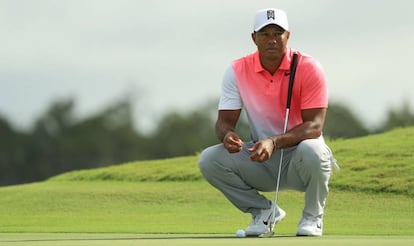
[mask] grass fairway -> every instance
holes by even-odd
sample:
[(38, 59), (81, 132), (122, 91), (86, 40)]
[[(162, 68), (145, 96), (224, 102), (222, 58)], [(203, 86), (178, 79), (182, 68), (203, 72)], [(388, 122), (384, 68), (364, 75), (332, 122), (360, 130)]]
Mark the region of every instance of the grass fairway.
[(192, 246), (196, 245), (203, 246), (217, 245), (236, 246), (241, 246), (262, 245), (260, 246), (289, 245), (320, 246), (330, 246), (335, 245), (340, 246), (359, 245), (370, 245), (383, 246), (387, 245), (410, 246), (414, 244), (414, 236), (395, 237), (389, 236), (325, 236), (321, 238), (301, 238), (289, 236), (276, 236), (272, 238), (261, 239), (259, 238), (236, 238), (232, 235), (198, 235), (186, 234), (182, 235), (176, 234), (177, 235), (126, 234), (84, 234), (80, 233), (68, 234), (57, 233), (35, 234), (0, 234), (0, 244), (15, 246), (78, 246), (111, 246), (115, 245), (120, 246), (143, 245), (150, 246), (168, 245), (169, 246)]
[[(4, 188), (0, 189), (0, 228), (0, 232), (42, 232), (135, 233), (212, 234), (233, 234), (237, 229), (246, 227), (250, 220), (250, 216), (239, 212), (218, 192), (203, 181), (185, 182), (116, 182), (112, 181), (76, 182), (58, 181), (60, 182), (48, 182)], [(391, 194), (376, 195), (359, 192), (333, 191), (328, 198), (324, 222), (325, 226), (324, 231), (325, 235), (409, 235), (414, 232), (414, 223), (413, 198)], [(280, 193), (280, 205), (287, 213), (287, 218), (275, 228), (279, 234), (294, 236), (303, 205), (303, 194), (298, 192), (285, 191)], [(271, 198), (274, 193), (267, 193)]]
[[(197, 156), (184, 157), (152, 161), (142, 161), (92, 170), (75, 171), (54, 177), (48, 181), (0, 188), (0, 245), (174, 245), (299, 245), (414, 245), (414, 140), (414, 127), (396, 130), (383, 134), (348, 140), (339, 140), (330, 143), (342, 170), (334, 175), (331, 184), (331, 192), (327, 201), (324, 220), (324, 236), (320, 238), (304, 238), (294, 237), (303, 206), (303, 193), (284, 191), (280, 193), (279, 204), (287, 213), (286, 219), (276, 226), (277, 237), (269, 239), (246, 238), (242, 239), (235, 238), (234, 234), (237, 229), (244, 228), (250, 222), (250, 216), (239, 212), (222, 195), (203, 180), (197, 168)], [(275, 193), (266, 193), (272, 200)]]

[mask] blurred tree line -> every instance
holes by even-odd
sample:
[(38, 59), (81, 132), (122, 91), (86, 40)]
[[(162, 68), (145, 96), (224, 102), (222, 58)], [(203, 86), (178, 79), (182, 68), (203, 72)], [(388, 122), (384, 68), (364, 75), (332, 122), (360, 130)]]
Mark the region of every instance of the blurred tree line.
[[(151, 134), (144, 134), (135, 128), (132, 106), (129, 100), (117, 102), (100, 112), (78, 120), (74, 114), (74, 99), (64, 99), (51, 104), (44, 114), (37, 119), (29, 131), (18, 131), (10, 124), (6, 118), (0, 116), (0, 185), (7, 185), (39, 181), (66, 171), (100, 167), (138, 160), (151, 159), (158, 159), (179, 156), (192, 155), (197, 153), (207, 146), (218, 143), (214, 131), (214, 126), (217, 100), (212, 101), (201, 107), (186, 113), (171, 112), (163, 116)], [(385, 131), (395, 127), (402, 126), (414, 125), (414, 116), (407, 102), (399, 109), (392, 109), (388, 111), (386, 121), (377, 129), (367, 129), (357, 117), (345, 106), (339, 103), (331, 103), (328, 112), (325, 125), (324, 135), (329, 138), (350, 138)], [(238, 125), (238, 130), (243, 139), (248, 139), (249, 129), (245, 115)]]

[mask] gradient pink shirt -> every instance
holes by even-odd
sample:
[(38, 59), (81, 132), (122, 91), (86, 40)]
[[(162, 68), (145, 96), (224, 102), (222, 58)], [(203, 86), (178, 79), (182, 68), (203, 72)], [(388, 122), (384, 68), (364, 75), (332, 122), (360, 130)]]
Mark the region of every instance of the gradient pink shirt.
[(262, 67), (259, 58), (259, 53), (256, 52), (234, 61), (225, 73), (222, 85), (222, 91), (219, 104), (219, 110), (226, 110), (245, 109), (250, 125), (253, 140), (258, 140), (283, 133), (283, 128), (286, 109), (286, 105), (291, 59), (294, 52), (298, 54), (298, 62), (294, 84), (288, 124), (288, 130), (302, 123), (301, 110), (315, 108), (327, 108), (328, 104), (328, 94), (324, 71), (318, 61), (313, 58), (298, 51), (288, 48), (286, 53), (278, 70), (272, 75)]

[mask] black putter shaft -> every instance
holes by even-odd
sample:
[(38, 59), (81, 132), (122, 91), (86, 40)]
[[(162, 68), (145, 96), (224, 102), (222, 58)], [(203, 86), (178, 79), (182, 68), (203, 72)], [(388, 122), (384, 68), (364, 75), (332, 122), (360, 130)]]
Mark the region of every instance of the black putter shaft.
[[(299, 56), (295, 53), (294, 52), (293, 56), (290, 69), (290, 75), (288, 89), (288, 93), (286, 107), (284, 127), (283, 134), (287, 133), (288, 121), (289, 115), (292, 95), (294, 80), (296, 72), (297, 62), (297, 56)], [(280, 155), (280, 159), (278, 171), (278, 175), (276, 184), (275, 199), (273, 205), (273, 212), (270, 221), (268, 221), (269, 228), (269, 232), (261, 235), (260, 237), (270, 237), (274, 234), (273, 230), (275, 225), (274, 219), (275, 221), (275, 212), (277, 204), (278, 199), (278, 195), (280, 182), (281, 166), (283, 162), (283, 149), (281, 149)]]

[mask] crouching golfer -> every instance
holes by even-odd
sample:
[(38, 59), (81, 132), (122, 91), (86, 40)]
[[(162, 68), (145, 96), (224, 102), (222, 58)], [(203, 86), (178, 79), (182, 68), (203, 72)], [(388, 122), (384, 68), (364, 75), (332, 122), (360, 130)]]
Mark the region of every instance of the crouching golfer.
[[(322, 133), (328, 101), (327, 87), (323, 70), (320, 64), (312, 57), (286, 46), (290, 35), (286, 13), (282, 10), (270, 8), (258, 11), (254, 19), (253, 31), (251, 37), (257, 48), (256, 52), (234, 61), (225, 72), (222, 84), (222, 91), (218, 108), (218, 117), (215, 127), (217, 136), (222, 143), (205, 149), (199, 158), (199, 167), (206, 180), (224, 194), (228, 200), (240, 210), (252, 214), (251, 224), (246, 228), (246, 236), (259, 236), (273, 231), (271, 224), (276, 224), (286, 216), (286, 212), (258, 192), (262, 191), (274, 191), (278, 188), (282, 189), (291, 189), (305, 192), (305, 201), (301, 219), (298, 224), (297, 235), (304, 236), (321, 236), (323, 229), (323, 218), (325, 202), (328, 194), (328, 182), (330, 178), (332, 165), (336, 166), (331, 151), (324, 141)], [(244, 142), (234, 131), (243, 107), (247, 115), (250, 125), (252, 141)], [(293, 54), (297, 54), (297, 65), (292, 92), (290, 110), (287, 110), (288, 84), (291, 73), (291, 65)], [(287, 130), (284, 134), (285, 119), (288, 119)]]

